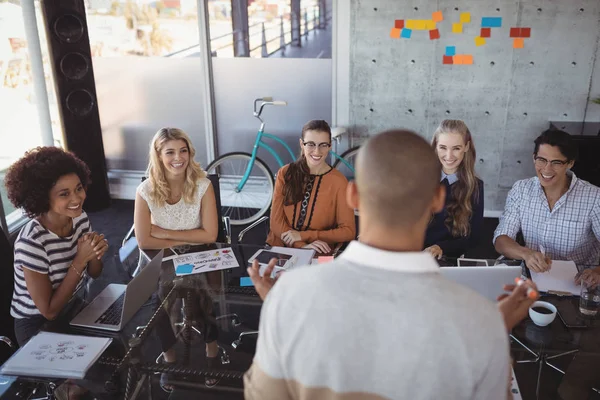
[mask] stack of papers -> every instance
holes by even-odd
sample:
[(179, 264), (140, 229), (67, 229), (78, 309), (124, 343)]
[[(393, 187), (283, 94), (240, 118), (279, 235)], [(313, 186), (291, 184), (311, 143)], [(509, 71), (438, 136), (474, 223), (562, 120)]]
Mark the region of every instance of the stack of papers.
[(551, 268), (549, 271), (541, 273), (530, 271), (532, 279), (540, 291), (546, 292), (551, 291), (569, 293), (573, 295), (580, 295), (580, 286), (575, 284), (574, 281), (575, 277), (578, 272), (576, 265), (573, 261), (562, 261), (552, 260)]
[(83, 379), (88, 370), (96, 361), (112, 341), (112, 338), (103, 338), (61, 334), (45, 332), (40, 332), (29, 340), (26, 345), (17, 351), (1, 368), (0, 373), (7, 375), (29, 376), (49, 378)]

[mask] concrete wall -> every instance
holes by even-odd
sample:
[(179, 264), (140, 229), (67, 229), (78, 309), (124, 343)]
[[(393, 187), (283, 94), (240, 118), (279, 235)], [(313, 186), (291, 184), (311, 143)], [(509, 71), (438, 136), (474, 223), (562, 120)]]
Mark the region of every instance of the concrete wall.
[[(589, 104), (589, 99), (600, 95), (600, 62), (596, 62), (600, 32), (600, 3), (596, 0), (481, 0), (476, 2), (463, 0), (448, 1), (406, 0), (351, 0), (336, 2), (338, 21), (348, 18), (350, 23), (338, 23), (334, 35), (336, 66), (334, 73), (335, 109), (336, 123), (366, 126), (370, 133), (395, 126), (413, 129), (429, 139), (439, 122), (446, 118), (463, 119), (472, 131), (478, 154), (477, 171), (485, 183), (485, 207), (488, 212), (502, 210), (508, 190), (516, 180), (531, 176), (534, 172), (532, 161), (533, 138), (549, 126), (548, 121), (600, 121), (600, 105)], [(395, 19), (429, 19), (437, 9), (443, 12), (444, 20), (438, 24), (441, 36), (440, 40), (430, 40), (427, 31), (412, 31), (412, 39), (392, 39), (389, 34)], [(482, 17), (503, 17), (502, 27), (493, 29), (485, 46), (475, 47), (474, 38), (479, 35)], [(474, 55), (474, 65), (442, 65), (445, 46), (456, 46), (457, 53)], [(508, 30), (514, 26), (531, 28), (531, 37), (526, 39), (524, 49), (514, 49)], [(452, 23), (459, 21), (460, 12), (471, 12), (471, 22), (465, 25), (463, 34), (452, 33)], [(350, 66), (349, 75), (345, 70), (346, 59)], [(348, 91), (347, 99), (339, 96)]]

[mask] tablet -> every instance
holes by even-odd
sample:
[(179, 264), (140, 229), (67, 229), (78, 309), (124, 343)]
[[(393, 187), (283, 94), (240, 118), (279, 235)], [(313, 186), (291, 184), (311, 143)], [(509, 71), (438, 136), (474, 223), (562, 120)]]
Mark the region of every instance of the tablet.
[[(278, 260), (276, 264), (276, 269), (286, 269), (290, 268), (295, 265), (296, 259), (298, 257), (288, 254), (286, 254), (266, 249), (261, 249), (256, 252), (248, 261), (250, 264), (256, 259), (261, 266), (266, 266), (272, 258), (276, 258)], [(263, 268), (260, 269), (263, 270)]]
[(579, 311), (576, 307), (572, 302), (566, 302), (564, 301), (559, 303), (556, 307), (560, 318), (564, 325), (569, 328), (586, 328), (590, 326), (591, 322), (589, 318), (587, 319), (581, 315)]

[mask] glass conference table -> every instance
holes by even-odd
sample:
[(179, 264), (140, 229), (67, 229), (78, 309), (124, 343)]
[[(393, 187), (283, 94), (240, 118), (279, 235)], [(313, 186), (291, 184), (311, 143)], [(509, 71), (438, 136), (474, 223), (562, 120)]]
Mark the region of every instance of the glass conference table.
[[(64, 326), (59, 332), (93, 336), (108, 336), (113, 338), (112, 344), (78, 384), (86, 388), (98, 398), (158, 398), (185, 398), (209, 391), (212, 397), (243, 398), (243, 375), (251, 364), (255, 349), (260, 311), (262, 303), (252, 286), (247, 286), (247, 260), (263, 247), (252, 245), (212, 244), (185, 248), (185, 252), (192, 252), (221, 249), (230, 247), (240, 267), (180, 277), (176, 277), (172, 260), (168, 259), (162, 262), (158, 289), (121, 332), (113, 334)], [(567, 383), (572, 381), (577, 390), (597, 386), (594, 375), (582, 384), (580, 369), (590, 373), (592, 366), (600, 366), (600, 320), (588, 320), (588, 327), (575, 329), (565, 327), (558, 317), (546, 328), (537, 327), (528, 318), (513, 330), (511, 344), (513, 356), (517, 363), (515, 369), (524, 399), (536, 399), (535, 390), (526, 390), (545, 379), (555, 379), (554, 374), (567, 371)], [(220, 366), (208, 369), (202, 330), (209, 324), (217, 327)], [(173, 364), (163, 364), (161, 358), (162, 348), (158, 330), (166, 327), (180, 333), (175, 346), (177, 361)], [(157, 384), (163, 372), (173, 390), (170, 396), (162, 392)], [(549, 297), (545, 299), (558, 305), (564, 302), (578, 307), (578, 299)], [(439, 262), (441, 266), (457, 265), (456, 259), (444, 259)], [(206, 385), (206, 378), (218, 380), (218, 384), (210, 389)], [(30, 378), (19, 378), (16, 383), (39, 382)], [(148, 258), (153, 258), (159, 251), (144, 251)], [(506, 265), (521, 265), (518, 261), (501, 260)], [(9, 390), (1, 398), (14, 398), (14, 393)], [(487, 260), (489, 266), (497, 264), (497, 260)], [(534, 384), (523, 385), (525, 379)], [(170, 251), (166, 250), (165, 257), (171, 256)], [(581, 381), (571, 380), (571, 375)]]

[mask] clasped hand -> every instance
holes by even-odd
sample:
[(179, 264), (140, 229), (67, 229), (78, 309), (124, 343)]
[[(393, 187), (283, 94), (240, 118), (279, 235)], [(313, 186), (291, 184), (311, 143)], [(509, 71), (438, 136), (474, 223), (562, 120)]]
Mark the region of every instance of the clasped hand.
[(78, 239), (77, 246), (76, 262), (84, 265), (95, 258), (99, 260), (101, 259), (108, 249), (108, 243), (103, 234), (99, 234), (95, 232), (88, 232)]
[(531, 251), (525, 258), (524, 260), (528, 268), (535, 272), (545, 272), (551, 269), (551, 259), (547, 256), (539, 252), (535, 251)]

